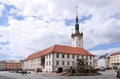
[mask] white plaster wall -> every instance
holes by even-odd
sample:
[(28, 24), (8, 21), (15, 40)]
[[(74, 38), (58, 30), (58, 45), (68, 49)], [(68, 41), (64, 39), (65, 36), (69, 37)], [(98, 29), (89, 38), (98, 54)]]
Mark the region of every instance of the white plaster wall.
[(40, 68), (41, 67), (40, 63), (41, 65), (41, 58), (39, 58), (41, 57), (30, 60), (24, 61), (24, 64), (23, 69), (33, 69)]
[(106, 68), (105, 61), (105, 59), (101, 58), (103, 59), (98, 59), (98, 66), (99, 68), (103, 67)]
[(90, 56), (88, 56), (88, 64), (89, 66), (91, 61), (91, 66), (93, 66), (94, 62), (93, 64), (94, 60), (94, 57), (92, 55), (90, 60)]
[[(59, 53), (59, 57), (60, 58), (56, 58), (56, 54), (58, 54), (58, 53), (54, 53), (54, 70), (56, 70), (56, 68), (63, 67), (65, 69), (67, 69), (71, 67), (72, 66), (76, 66), (71, 64), (73, 63), (72, 62), (73, 60), (76, 65), (76, 63), (77, 55), (74, 56), (74, 60), (72, 57), (72, 54), (69, 55), (69, 58), (67, 58), (67, 54), (64, 54), (64, 58), (62, 58), (62, 53)], [(56, 61), (59, 61), (59, 65), (56, 65)], [(62, 61), (65, 61), (64, 65), (62, 65)], [(67, 63), (69, 60), (69, 65), (67, 65)]]
[[(63, 67), (63, 69), (68, 69), (68, 68), (76, 66), (76, 60), (78, 56), (80, 57), (78, 58), (82, 58), (82, 56), (80, 55), (74, 55), (74, 59), (72, 58), (72, 54), (69, 55), (69, 58), (67, 58), (67, 54), (63, 54), (66, 56), (63, 58), (62, 57), (62, 53), (59, 53), (59, 57), (60, 58), (56, 58), (56, 54), (58, 54), (58, 53), (54, 53), (54, 68), (52, 69), (56, 70), (56, 68)], [(91, 59), (88, 57), (89, 58), (88, 63), (90, 63), (91, 61), (92, 65), (90, 66), (93, 66), (93, 64), (94, 57), (91, 57)], [(59, 65), (56, 65), (56, 61), (59, 61)], [(65, 61), (65, 65), (62, 65), (62, 61)], [(71, 64), (67, 65), (67, 61), (71, 62), (69, 63)], [(73, 65), (72, 66), (72, 62), (73, 60), (75, 64)], [(86, 56), (84, 56), (84, 59), (86, 59)]]
[(52, 65), (53, 61), (52, 63), (53, 59), (52, 61), (53, 56), (51, 52), (50, 54), (45, 55), (45, 71), (52, 72)]
[[(57, 68), (62, 67), (63, 69), (67, 69), (71, 67), (75, 67), (76, 65), (76, 60), (78, 56), (81, 60), (82, 57), (81, 55), (74, 55), (74, 59), (72, 58), (72, 54), (69, 54), (69, 57), (68, 59), (67, 56), (68, 54), (64, 54), (64, 58), (62, 58), (62, 54), (64, 53), (51, 53), (46, 55), (45, 56), (45, 64), (44, 71), (53, 72), (51, 71), (56, 71)], [(41, 63), (41, 57), (38, 58), (30, 60), (24, 62), (24, 69), (35, 69), (41, 67), (40, 65)], [(95, 58), (91, 57), (91, 60), (89, 56), (88, 57), (88, 63), (92, 62), (92, 66), (93, 64), (93, 59)], [(59, 61), (59, 65), (56, 65), (56, 61)], [(62, 61), (65, 61), (64, 65), (62, 65)], [(70, 62), (68, 66), (67, 64), (67, 60), (68, 61)], [(59, 58), (56, 57), (57, 54), (59, 54)], [(72, 61), (74, 61), (74, 65), (72, 65)], [(86, 56), (84, 56), (83, 55), (84, 59), (86, 59)], [(48, 61), (48, 65), (47, 63)], [(49, 63), (50, 61), (50, 65)]]
[[(72, 39), (72, 46), (75, 47), (83, 47), (83, 38), (81, 37), (75, 37), (73, 38)], [(80, 38), (82, 39), (79, 39)], [(79, 46), (80, 45), (82, 46)]]

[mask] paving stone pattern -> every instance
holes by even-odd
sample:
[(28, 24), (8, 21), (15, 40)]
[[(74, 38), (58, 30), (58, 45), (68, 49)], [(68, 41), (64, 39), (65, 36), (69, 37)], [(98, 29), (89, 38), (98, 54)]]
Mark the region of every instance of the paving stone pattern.
[(103, 74), (102, 75), (96, 76), (60, 76), (59, 74), (53, 73), (47, 73), (41, 72), (43, 73), (37, 73), (39, 74), (32, 72), (31, 74), (27, 74), (26, 77), (24, 74), (24, 76), (21, 74), (15, 73), (11, 73), (7, 71), (3, 71), (3, 73), (1, 70), (0, 75), (13, 78), (16, 79), (119, 79), (117, 78), (116, 77), (116, 72), (113, 70), (109, 70), (105, 71), (99, 72)]

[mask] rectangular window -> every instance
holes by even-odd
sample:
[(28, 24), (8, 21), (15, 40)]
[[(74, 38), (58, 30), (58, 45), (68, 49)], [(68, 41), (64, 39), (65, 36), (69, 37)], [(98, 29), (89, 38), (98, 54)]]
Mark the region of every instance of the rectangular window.
[(119, 61), (119, 59), (116, 60)]
[(88, 65), (88, 62), (86, 62), (86, 65)]
[(59, 58), (59, 54), (56, 54), (56, 58)]
[(68, 53), (67, 58), (69, 58), (69, 54)]
[(56, 61), (56, 65), (59, 65), (59, 61)]
[(92, 62), (90, 62), (90, 65), (92, 65)]
[(49, 54), (49, 58), (51, 58), (51, 54)]
[(72, 61), (72, 65), (75, 65), (75, 63), (76, 62)]
[(88, 60), (88, 56), (86, 56), (86, 60)]
[(67, 65), (70, 65), (70, 61), (67, 61)]
[(64, 58), (64, 54), (62, 54), (62, 58)]
[(92, 59), (91, 55), (90, 57), (90, 61)]
[(82, 59), (84, 59), (84, 56), (82, 54)]
[(62, 61), (62, 65), (65, 65), (65, 61)]
[(72, 59), (76, 58), (74, 57), (76, 56), (72, 55)]
[(116, 56), (113, 57), (116, 58)]
[(116, 57), (119, 58), (119, 56)]

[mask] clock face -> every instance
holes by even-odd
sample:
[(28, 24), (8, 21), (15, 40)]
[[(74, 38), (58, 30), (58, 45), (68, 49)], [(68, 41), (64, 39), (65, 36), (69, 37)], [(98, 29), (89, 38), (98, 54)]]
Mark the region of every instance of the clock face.
[(80, 36), (78, 39), (81, 40)]

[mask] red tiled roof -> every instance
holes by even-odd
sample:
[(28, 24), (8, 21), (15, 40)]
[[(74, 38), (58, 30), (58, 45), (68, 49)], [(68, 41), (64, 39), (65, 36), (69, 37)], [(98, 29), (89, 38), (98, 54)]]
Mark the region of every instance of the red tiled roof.
[(111, 56), (120, 54), (120, 52), (114, 52), (116, 53), (112, 53)]
[(45, 55), (53, 52), (58, 53), (72, 54), (76, 54), (85, 55), (94, 56), (94, 55), (90, 53), (86, 50), (82, 48), (75, 47), (60, 45), (55, 45), (53, 46), (43, 50), (36, 53), (34, 53), (27, 57), (25, 60), (29, 60), (32, 59)]

